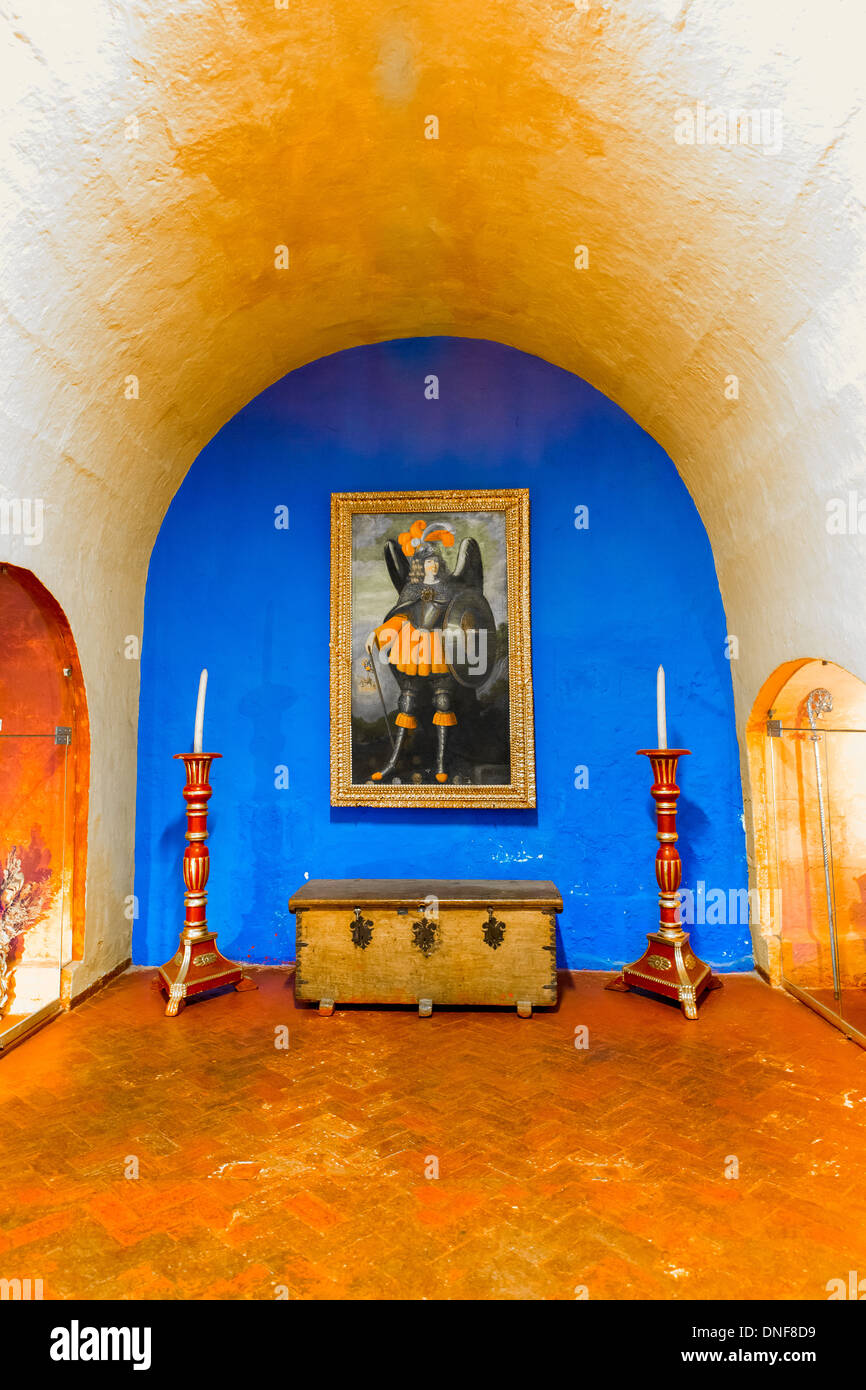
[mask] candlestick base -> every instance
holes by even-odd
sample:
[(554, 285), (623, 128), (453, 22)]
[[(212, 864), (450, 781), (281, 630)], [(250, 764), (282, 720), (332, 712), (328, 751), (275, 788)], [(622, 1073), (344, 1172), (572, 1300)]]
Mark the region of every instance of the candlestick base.
[(257, 989), (257, 985), (243, 972), (242, 966), (225, 958), (216, 947), (216, 932), (207, 932), (202, 936), (188, 934), (186, 928), (181, 934), (179, 948), (174, 957), (159, 969), (155, 985), (167, 994), (166, 1017), (175, 1017), (181, 1012), (188, 998), (232, 985), (238, 993)]
[(697, 1020), (697, 1003), (707, 991), (721, 988), (724, 982), (712, 973), (711, 968), (696, 956), (690, 946), (688, 933), (680, 929), (676, 934), (661, 931), (648, 934), (646, 951), (638, 960), (624, 967), (621, 973), (605, 986), (608, 991), (627, 992), (633, 988), (679, 1002), (686, 1019)]

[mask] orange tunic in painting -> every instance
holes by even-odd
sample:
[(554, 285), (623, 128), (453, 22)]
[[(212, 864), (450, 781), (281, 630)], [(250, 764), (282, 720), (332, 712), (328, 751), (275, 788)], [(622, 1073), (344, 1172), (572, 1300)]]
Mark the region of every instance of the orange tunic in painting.
[(414, 627), (406, 614), (396, 613), (386, 620), (376, 631), (376, 639), (380, 650), (387, 650), (389, 663), (406, 675), (424, 677), (449, 673), (445, 659), (442, 629), (419, 629)]

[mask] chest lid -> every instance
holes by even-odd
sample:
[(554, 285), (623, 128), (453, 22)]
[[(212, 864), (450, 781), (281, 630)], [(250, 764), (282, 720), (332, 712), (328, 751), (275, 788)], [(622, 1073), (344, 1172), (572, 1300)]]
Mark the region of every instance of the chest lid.
[(479, 907), (517, 905), (561, 912), (563, 905), (560, 893), (551, 881), (511, 879), (474, 880), (395, 879), (339, 879), (335, 880), (309, 880), (289, 900), (289, 909), (293, 912), (313, 907), (327, 907), (341, 904), (416, 908), (432, 895), (438, 899), (441, 907)]

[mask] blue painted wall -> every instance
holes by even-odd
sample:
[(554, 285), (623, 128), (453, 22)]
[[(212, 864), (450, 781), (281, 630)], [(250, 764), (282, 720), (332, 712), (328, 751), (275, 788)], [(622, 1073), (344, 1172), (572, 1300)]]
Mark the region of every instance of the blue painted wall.
[[(670, 459), (621, 410), (580, 380), (539, 360), (490, 342), (438, 338), (397, 341), (336, 354), (289, 375), (242, 410), (201, 453), (172, 502), (153, 552), (147, 588), (141, 679), (134, 960), (157, 965), (174, 951), (182, 919), (183, 775), (170, 755), (190, 747), (199, 669), (210, 669), (204, 746), (224, 753), (212, 772), (210, 919), (228, 956), (260, 962), (294, 959), (294, 923), (286, 901), (305, 876), (550, 877), (564, 894), (559, 964), (594, 969), (636, 957), (657, 920), (650, 768), (634, 751), (655, 741), (655, 672), (660, 661), (667, 670), (669, 743), (694, 750), (681, 764), (680, 826), (685, 885), (732, 890), (746, 887), (742, 804), (724, 616), (709, 544), (702, 523)], [(512, 487), (530, 488), (533, 639), (538, 805), (534, 812), (333, 809), (329, 804), (329, 508), (331, 491)], [(721, 969), (747, 966), (751, 959), (748, 925), (721, 922), (692, 931), (698, 952)], [(439, 376), (440, 399), (425, 400), (424, 379)], [(290, 507), (290, 529), (275, 530), (274, 510)], [(578, 504), (589, 506), (589, 530), (573, 525)], [(275, 767), (289, 767), (290, 788), (275, 789)], [(575, 790), (576, 766), (588, 767), (589, 787)]]

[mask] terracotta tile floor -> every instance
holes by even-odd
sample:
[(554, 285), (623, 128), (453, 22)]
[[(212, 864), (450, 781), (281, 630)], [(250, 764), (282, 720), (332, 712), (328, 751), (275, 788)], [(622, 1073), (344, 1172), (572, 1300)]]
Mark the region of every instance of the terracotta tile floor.
[[(344, 1010), (329, 1019), (293, 1002), (290, 971), (258, 971), (259, 993), (215, 996), (166, 1021), (147, 972), (132, 972), (10, 1053), (0, 1064), (0, 1277), (43, 1278), (46, 1297), (69, 1298), (572, 1298), (582, 1285), (592, 1298), (826, 1298), (826, 1280), (866, 1270), (866, 1054), (798, 1003), (749, 976), (726, 977), (725, 989), (707, 1000), (696, 1025), (660, 1002), (602, 992), (600, 975), (564, 976), (560, 1010), (522, 1022), (513, 1013), (442, 1011), (425, 1021), (408, 1011)], [(589, 1027), (589, 1050), (574, 1048), (574, 1029)], [(289, 1028), (289, 1050), (274, 1046), (279, 1025)], [(740, 1177), (724, 1177), (733, 1156)]]

